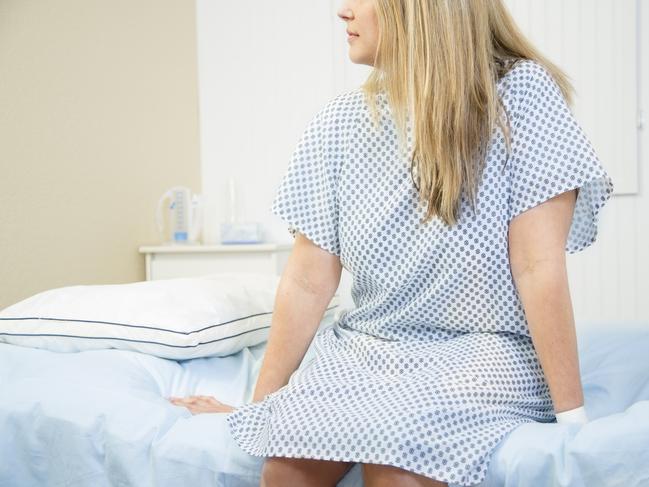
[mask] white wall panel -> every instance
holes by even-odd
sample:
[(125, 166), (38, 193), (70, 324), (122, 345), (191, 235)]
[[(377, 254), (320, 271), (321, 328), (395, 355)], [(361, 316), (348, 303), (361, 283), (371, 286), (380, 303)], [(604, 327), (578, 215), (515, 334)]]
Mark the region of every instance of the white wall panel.
[(234, 177), (238, 193), (238, 219), (265, 222), (272, 219), (274, 224), (268, 240), (288, 241), (286, 228), (269, 212), (272, 197), (299, 137), (309, 120), (333, 95), (333, 51), (331, 33), (333, 19), (328, 2), (241, 0), (230, 2), (214, 0), (197, 0), (197, 37), (198, 49), (202, 174), (202, 190), (207, 201), (205, 243), (219, 243), (219, 224), (229, 217), (227, 186), (229, 177)]

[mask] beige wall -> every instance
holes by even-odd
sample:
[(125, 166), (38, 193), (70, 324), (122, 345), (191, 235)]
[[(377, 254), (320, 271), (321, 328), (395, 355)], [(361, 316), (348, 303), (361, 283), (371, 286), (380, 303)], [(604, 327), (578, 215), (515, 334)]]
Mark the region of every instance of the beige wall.
[(200, 173), (194, 1), (188, 0), (0, 0), (0, 309), (45, 289), (78, 284), (100, 284), (132, 282), (144, 279), (143, 257), (136, 251), (139, 245), (159, 242), (153, 218), (158, 197), (169, 187), (181, 183), (200, 193)]

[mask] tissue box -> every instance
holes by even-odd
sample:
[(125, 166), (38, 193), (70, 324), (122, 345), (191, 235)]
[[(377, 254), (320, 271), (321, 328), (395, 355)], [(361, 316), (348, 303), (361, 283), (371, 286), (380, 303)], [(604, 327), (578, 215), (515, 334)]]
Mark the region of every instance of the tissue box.
[(221, 244), (245, 244), (262, 243), (262, 227), (260, 223), (254, 222), (242, 222), (238, 223), (221, 223)]

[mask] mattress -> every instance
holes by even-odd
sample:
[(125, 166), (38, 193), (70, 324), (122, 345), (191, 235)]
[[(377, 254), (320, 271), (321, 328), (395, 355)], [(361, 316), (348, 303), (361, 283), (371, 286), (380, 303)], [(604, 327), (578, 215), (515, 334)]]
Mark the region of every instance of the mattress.
[[(64, 353), (0, 343), (0, 486), (160, 486), (195, 485), (225, 487), (258, 487), (263, 458), (251, 456), (240, 450), (230, 437), (224, 414), (191, 414), (186, 408), (168, 403), (167, 396), (210, 395), (235, 407), (251, 400), (266, 342), (229, 356), (175, 361), (137, 352), (111, 349)], [(586, 410), (591, 421), (586, 426), (551, 423), (526, 423), (509, 434), (495, 449), (487, 477), (480, 487), (513, 486), (649, 486), (649, 323), (609, 323), (577, 329)], [(356, 464), (339, 483), (339, 487), (362, 487), (361, 465)], [(310, 347), (301, 363), (306, 363), (314, 350)]]

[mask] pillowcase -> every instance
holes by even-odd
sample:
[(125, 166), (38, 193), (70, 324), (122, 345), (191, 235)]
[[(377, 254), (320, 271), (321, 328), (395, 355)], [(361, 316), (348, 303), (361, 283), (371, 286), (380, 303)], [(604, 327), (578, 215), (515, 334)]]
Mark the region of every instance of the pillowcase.
[[(0, 312), (0, 342), (58, 352), (74, 352), (111, 348), (141, 352), (163, 358), (180, 360), (233, 354), (245, 347), (256, 345), (267, 340), (271, 323), (275, 296), (280, 276), (256, 273), (231, 272), (198, 277), (165, 279), (122, 284), (98, 285), (77, 285), (46, 290), (8, 307)], [(321, 320), (330, 320), (338, 306), (339, 297), (335, 294)]]

